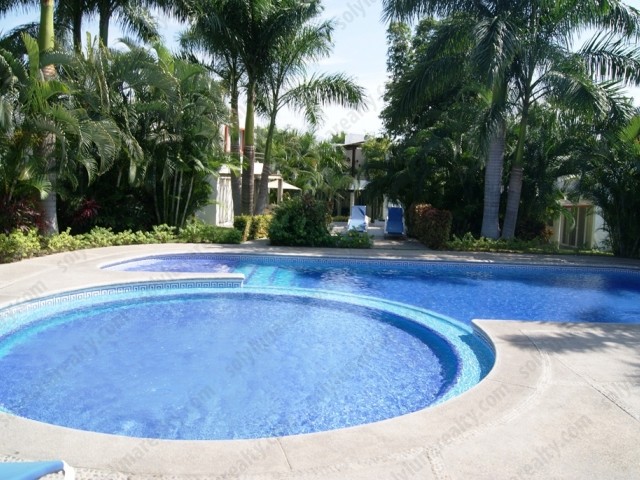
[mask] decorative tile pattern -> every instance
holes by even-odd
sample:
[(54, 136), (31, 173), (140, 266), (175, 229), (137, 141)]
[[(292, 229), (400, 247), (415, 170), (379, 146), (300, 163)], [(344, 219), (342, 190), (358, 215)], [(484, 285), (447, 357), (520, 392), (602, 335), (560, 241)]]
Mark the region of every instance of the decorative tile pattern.
[(208, 289), (237, 288), (242, 287), (243, 280), (235, 278), (231, 279), (210, 279), (158, 281), (152, 282), (135, 282), (124, 284), (117, 284), (101, 287), (73, 291), (26, 302), (0, 309), (0, 323), (4, 320), (21, 314), (72, 303), (80, 303), (94, 298), (135, 293), (142, 294), (150, 292), (171, 291), (185, 289)]

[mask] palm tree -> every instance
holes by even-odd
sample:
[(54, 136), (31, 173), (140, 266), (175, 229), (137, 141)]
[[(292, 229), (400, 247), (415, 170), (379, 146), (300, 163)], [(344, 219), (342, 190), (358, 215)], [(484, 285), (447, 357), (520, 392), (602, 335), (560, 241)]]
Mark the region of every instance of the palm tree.
[[(166, 14), (171, 14), (185, 20), (190, 10), (191, 0), (136, 0), (132, 1), (118, 0), (66, 0), (58, 3), (55, 12), (55, 23), (57, 34), (62, 37), (63, 33), (70, 33), (74, 47), (77, 52), (81, 52), (84, 33), (82, 27), (85, 18), (98, 17), (99, 36), (104, 45), (108, 44), (111, 21), (117, 20), (127, 33), (132, 33), (135, 37), (148, 41), (158, 38), (159, 34), (157, 23), (152, 14), (154, 10), (159, 10)], [(19, 7), (33, 7), (39, 4), (38, 0), (0, 0), (0, 14)]]
[[(12, 54), (5, 50), (0, 50), (0, 197), (6, 210), (11, 210), (11, 205), (25, 198), (42, 197), (46, 195), (50, 186), (43, 175), (35, 169), (33, 164), (20, 148), (23, 137), (20, 132), (22, 127), (21, 116), (16, 117), (16, 113), (20, 112), (20, 95), (22, 89), (28, 81), (28, 74), (22, 63)], [(10, 229), (15, 225), (2, 225)]]
[(109, 168), (118, 150), (117, 139), (113, 136), (114, 126), (109, 119), (91, 119), (86, 110), (76, 103), (69, 83), (56, 77), (47, 80), (40, 65), (53, 65), (53, 58), (61, 66), (71, 59), (62, 54), (41, 52), (36, 41), (26, 35), (24, 39), (29, 61), (24, 69), (18, 68), (15, 61), (13, 71), (18, 77), (17, 94), (14, 129), (12, 133), (12, 155), (14, 164), (20, 166), (19, 171), (26, 172), (35, 180), (44, 199), (42, 206), (45, 233), (55, 233), (57, 229), (57, 194), (62, 181), (67, 182), (73, 186), (78, 186), (78, 166), (85, 170), (84, 178), (90, 182), (101, 172)]
[[(53, 189), (43, 200), (42, 205), (44, 216), (44, 229), (46, 234), (58, 233), (57, 210), (57, 195), (55, 191), (57, 178), (56, 172), (53, 170), (55, 137), (53, 133), (45, 135), (42, 139), (42, 143), (38, 147), (43, 158), (47, 166), (46, 170)], [(54, 25), (53, 21), (54, 13), (54, 0), (41, 0), (41, 10), (40, 26), (38, 40), (38, 66), (41, 62), (40, 53), (44, 53), (52, 51), (55, 45), (54, 38)], [(44, 64), (41, 69), (44, 84), (52, 81), (55, 76), (55, 67), (51, 64), (48, 65)], [(32, 67), (31, 76), (39, 75), (34, 67), (35, 58), (32, 58)]]
[(192, 24), (190, 28), (180, 36), (180, 43), (190, 56), (195, 57), (200, 54), (210, 58), (209, 67), (220, 79), (229, 96), (230, 108), (230, 132), (231, 180), (232, 196), (235, 215), (241, 215), (242, 183), (237, 167), (241, 165), (241, 154), (239, 112), (239, 101), (241, 86), (245, 80), (245, 73), (237, 51), (236, 52), (228, 42), (220, 41), (224, 39), (215, 33), (216, 28), (211, 26), (209, 22), (211, 19), (205, 16), (200, 16), (197, 23)]
[(91, 5), (88, 0), (66, 0), (59, 3), (55, 13), (56, 19), (56, 23), (60, 29), (64, 29), (71, 32), (73, 46), (76, 51), (81, 53), (83, 33), (82, 27), (84, 18), (91, 10)]
[(290, 36), (281, 38), (274, 50), (272, 64), (260, 86), (260, 106), (269, 119), (264, 156), (264, 162), (255, 211), (260, 215), (267, 205), (269, 176), (271, 171), (271, 151), (277, 116), (284, 105), (303, 111), (308, 122), (313, 126), (317, 125), (321, 117), (319, 110), (321, 106), (330, 103), (337, 103), (344, 107), (358, 109), (365, 105), (363, 89), (349, 78), (341, 74), (329, 75), (318, 75), (305, 79), (307, 63), (318, 61), (331, 53), (331, 34), (334, 28), (333, 22), (328, 21), (315, 25), (309, 23), (321, 12), (319, 11), (307, 11), (308, 18), (304, 20), (301, 28)]
[[(57, 36), (69, 30), (72, 34), (74, 46), (79, 51), (81, 46), (82, 26), (83, 17), (88, 13), (89, 9), (87, 0), (66, 0), (58, 3), (54, 13), (54, 26)], [(0, 0), (0, 13), (6, 13), (7, 11), (14, 10), (21, 6), (25, 9), (40, 6), (41, 15), (46, 11), (48, 16), (55, 2), (47, 2), (48, 4), (40, 0)], [(14, 29), (10, 37), (17, 38), (21, 43), (21, 34), (24, 33), (37, 37), (38, 33), (32, 33), (34, 24), (38, 28), (43, 24), (39, 23), (35, 23), (18, 26)], [(16, 45), (16, 47), (22, 47), (22, 45)]]
[(126, 0), (88, 0), (88, 9), (87, 13), (93, 12), (97, 13), (99, 25), (99, 38), (106, 45), (108, 45), (109, 37), (109, 28), (112, 20), (117, 19), (126, 31), (130, 31), (140, 38), (146, 41), (157, 39), (159, 35), (156, 21), (151, 14), (149, 8), (158, 5), (158, 2), (136, 0), (132, 1)]
[(316, 0), (301, 2), (294, 0), (201, 0), (198, 4), (198, 10), (195, 14), (194, 23), (206, 22), (208, 31), (228, 45), (229, 50), (238, 56), (246, 75), (246, 108), (244, 142), (245, 163), (242, 176), (242, 213), (251, 215), (254, 210), (255, 119), (255, 110), (259, 84), (263, 81), (273, 62), (275, 48), (283, 38), (291, 38), (293, 33), (299, 30), (308, 16), (319, 9), (320, 2)]
[[(354, 178), (350, 176), (348, 167), (344, 164), (344, 153), (341, 147), (326, 141), (322, 141), (314, 145), (313, 152), (317, 160), (314, 164), (312, 169), (307, 171), (308, 181), (305, 190), (310, 191), (316, 195), (320, 194), (328, 203), (332, 211), (335, 203), (344, 199), (340, 192), (348, 190), (353, 184)], [(304, 177), (305, 172), (302, 172)]]
[[(432, 40), (430, 50), (424, 56), (427, 60), (419, 64), (405, 95), (406, 104), (440, 88), (452, 80), (457, 73), (463, 60), (492, 93), (492, 106), (485, 122), (488, 141), (485, 175), (485, 203), (482, 232), (484, 236), (495, 238), (499, 236), (499, 199), (501, 188), (506, 116), (513, 116), (519, 122), (519, 135), (509, 183), (509, 197), (502, 236), (509, 239), (514, 235), (520, 198), (524, 160), (523, 156), (529, 115), (532, 105), (543, 100), (559, 102), (576, 111), (588, 109), (602, 112), (620, 105), (618, 92), (610, 82), (601, 82), (609, 79), (629, 81), (640, 78), (640, 57), (631, 49), (626, 47), (612, 34), (631, 35), (640, 31), (640, 13), (617, 0), (604, 0), (600, 2), (525, 0), (505, 2), (448, 2), (441, 0), (385, 0), (386, 17), (405, 19), (413, 16), (430, 15), (444, 18), (442, 26)], [(586, 27), (596, 27), (606, 32), (577, 53), (571, 51), (573, 39)]]

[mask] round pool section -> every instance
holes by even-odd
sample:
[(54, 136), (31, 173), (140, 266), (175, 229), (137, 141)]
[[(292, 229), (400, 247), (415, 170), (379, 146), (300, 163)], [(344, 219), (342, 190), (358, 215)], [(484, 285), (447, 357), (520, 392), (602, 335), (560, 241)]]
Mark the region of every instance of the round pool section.
[(419, 410), (460, 394), (481, 380), (493, 364), (493, 350), (467, 326), (420, 309), (373, 298), (336, 293), (272, 288), (210, 288), (205, 280), (122, 285), (70, 293), (4, 310), (0, 324), (0, 376), (3, 380), (0, 409), (16, 415), (66, 427), (127, 436), (169, 439), (246, 439), (316, 432), (374, 422)]

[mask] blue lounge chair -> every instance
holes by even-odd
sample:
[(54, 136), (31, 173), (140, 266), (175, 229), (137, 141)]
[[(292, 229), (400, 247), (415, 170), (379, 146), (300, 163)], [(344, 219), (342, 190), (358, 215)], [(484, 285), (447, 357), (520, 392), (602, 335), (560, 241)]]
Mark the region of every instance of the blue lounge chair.
[(366, 232), (368, 224), (368, 218), (366, 215), (366, 206), (360, 205), (356, 205), (351, 207), (351, 214), (348, 220), (347, 230), (354, 230), (362, 232)]
[(403, 208), (399, 207), (388, 207), (388, 212), (387, 217), (385, 223), (384, 236), (405, 236), (405, 228), (404, 221)]
[(60, 472), (64, 472), (64, 480), (75, 480), (75, 471), (63, 461), (43, 461), (41, 462), (22, 462), (0, 463), (0, 479), (13, 480), (37, 480), (47, 475)]

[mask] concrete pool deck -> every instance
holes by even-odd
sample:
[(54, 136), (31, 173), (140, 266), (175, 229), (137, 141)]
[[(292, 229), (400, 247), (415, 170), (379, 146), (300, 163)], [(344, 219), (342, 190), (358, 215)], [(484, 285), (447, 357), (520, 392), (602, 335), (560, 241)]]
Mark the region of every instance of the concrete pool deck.
[[(219, 441), (163, 441), (112, 436), (62, 428), (0, 413), (0, 461), (23, 461), (61, 458), (76, 467), (78, 479), (164, 480), (173, 479), (394, 479), (461, 479), (596, 478), (619, 479), (640, 478), (640, 325), (604, 324), (559, 324), (540, 322), (494, 321), (486, 319), (475, 321), (496, 346), (496, 366), (480, 384), (448, 402), (415, 413), (372, 424), (329, 432), (261, 440)], [(64, 253), (0, 266), (0, 307), (62, 291), (121, 282), (200, 277), (204, 275), (101, 271), (98, 266), (131, 257), (165, 253), (231, 253), (421, 259), (436, 261), (463, 261), (640, 267), (639, 262), (606, 258), (448, 253), (428, 251), (416, 245), (388, 243), (379, 238), (373, 250), (284, 249), (257, 243), (230, 247), (210, 245), (164, 245), (115, 247)]]

